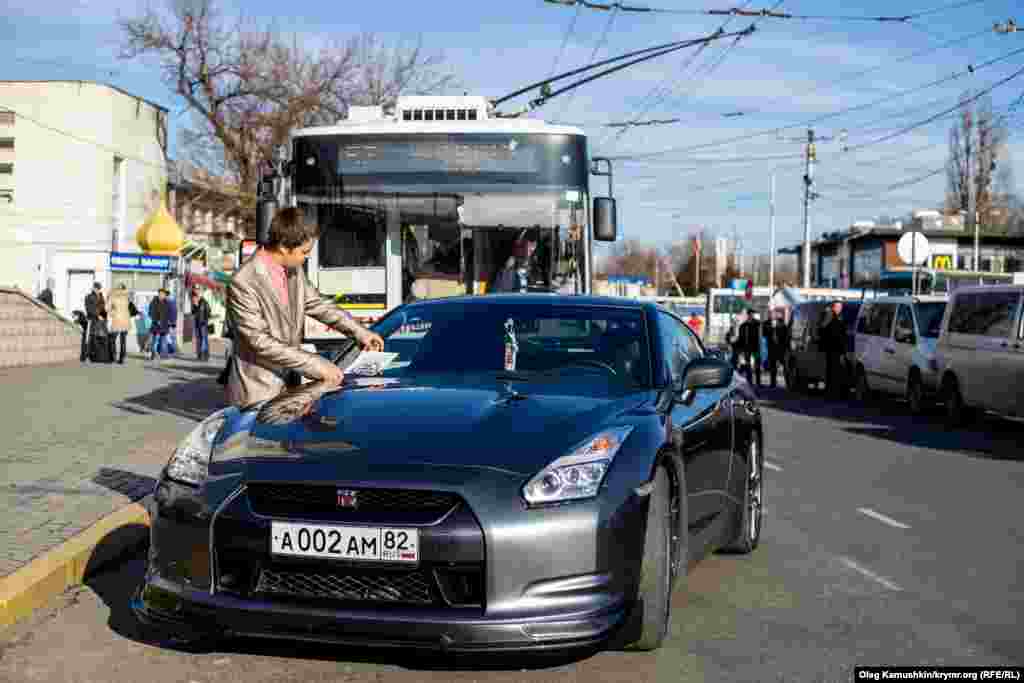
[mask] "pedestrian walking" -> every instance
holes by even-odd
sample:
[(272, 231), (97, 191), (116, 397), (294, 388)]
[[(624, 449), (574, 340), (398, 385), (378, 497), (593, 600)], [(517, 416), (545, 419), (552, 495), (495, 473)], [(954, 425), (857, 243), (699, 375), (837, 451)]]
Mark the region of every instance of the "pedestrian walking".
[(131, 327), (131, 306), (130, 295), (124, 282), (111, 292), (109, 313), (110, 319), (110, 335), (111, 355), (115, 356), (115, 342), (120, 341), (119, 352), (116, 356), (118, 364), (124, 364), (126, 353), (126, 343), (128, 331)]
[(130, 306), (133, 312), (134, 310), (135, 328), (139, 349), (141, 353), (146, 353), (149, 348), (151, 322), (148, 313), (148, 306), (141, 309), (136, 307), (134, 301), (131, 301)]
[(762, 372), (760, 360), (761, 356), (761, 326), (756, 317), (754, 309), (750, 309), (747, 313), (747, 319), (740, 325), (738, 337), (739, 341), (738, 346), (744, 365), (744, 372), (748, 382), (753, 383), (756, 377), (756, 386), (760, 387)]
[(691, 312), (690, 316), (686, 323), (690, 328), (698, 337), (702, 338), (702, 334), (703, 322), (700, 316), (695, 312)]
[(211, 312), (208, 302), (202, 298), (197, 288), (191, 291), (190, 300), (193, 319), (196, 357), (200, 361), (207, 361), (209, 357), (209, 328)]
[(38, 296), (38, 300), (48, 306), (52, 309), (55, 308), (53, 289), (53, 281), (48, 279), (46, 286), (40, 293)]
[(106, 325), (107, 315), (106, 300), (102, 292), (102, 286), (99, 282), (95, 282), (92, 290), (84, 299), (85, 312), (87, 323), (85, 334), (83, 334), (80, 357), (81, 362), (92, 360), (103, 363), (103, 357), (95, 357), (99, 342), (93, 340), (103, 336), (103, 342), (106, 343)]
[(177, 356), (177, 330), (178, 312), (176, 299), (168, 294), (168, 332), (165, 341), (168, 355), (173, 356)]
[(742, 325), (742, 321), (739, 314), (733, 314), (730, 321), (730, 326), (726, 334), (726, 344), (730, 347), (731, 355), (730, 362), (734, 368), (739, 368), (741, 352), (739, 340), (739, 331)]
[(820, 347), (826, 356), (826, 394), (835, 398), (843, 398), (843, 387), (846, 383), (844, 376), (843, 359), (848, 349), (848, 333), (846, 325), (841, 316), (843, 306), (841, 302), (835, 300), (831, 305), (829, 316), (820, 331)]
[(169, 292), (165, 289), (160, 289), (157, 297), (150, 302), (148, 311), (151, 325), (150, 332), (150, 360), (155, 360), (158, 354), (164, 360), (167, 356), (166, 339), (170, 330), (170, 307), (168, 299)]
[(785, 371), (785, 362), (789, 347), (790, 339), (788, 327), (785, 322), (784, 313), (781, 309), (774, 309), (770, 319), (764, 322), (763, 335), (767, 343), (767, 360), (768, 364), (767, 371), (769, 375), (769, 385), (773, 388), (777, 388), (777, 378), (779, 370)]
[(228, 292), (228, 315), (234, 331), (233, 357), (227, 385), (228, 399), (232, 405), (246, 407), (276, 397), (286, 386), (286, 378), (291, 371), (307, 378), (340, 384), (343, 374), (339, 367), (321, 356), (301, 349), (305, 317), (310, 316), (355, 339), (365, 348), (383, 350), (383, 338), (359, 324), (346, 312), (324, 299), (301, 270), (319, 234), (318, 226), (307, 220), (299, 208), (289, 207), (278, 212), (271, 223), (267, 243), (233, 275)]

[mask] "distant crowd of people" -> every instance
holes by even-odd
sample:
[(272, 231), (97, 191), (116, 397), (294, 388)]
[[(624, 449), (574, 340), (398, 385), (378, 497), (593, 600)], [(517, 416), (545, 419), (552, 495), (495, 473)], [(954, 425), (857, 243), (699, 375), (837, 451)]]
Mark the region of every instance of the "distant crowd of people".
[[(122, 283), (105, 295), (102, 285), (98, 281), (84, 300), (84, 311), (75, 310), (74, 316), (82, 331), (80, 362), (124, 363), (127, 351), (127, 335), (134, 327), (140, 352), (148, 353), (150, 360), (164, 359), (177, 354), (177, 305), (167, 289), (162, 287), (144, 310), (136, 306), (133, 293)], [(211, 312), (209, 304), (195, 287), (190, 293), (191, 310), (197, 360), (209, 360), (209, 331)], [(38, 298), (52, 307), (52, 292), (47, 288)]]

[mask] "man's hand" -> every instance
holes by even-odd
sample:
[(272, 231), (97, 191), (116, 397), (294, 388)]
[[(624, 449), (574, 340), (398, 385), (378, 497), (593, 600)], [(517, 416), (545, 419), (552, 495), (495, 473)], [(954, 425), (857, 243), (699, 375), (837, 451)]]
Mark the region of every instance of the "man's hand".
[(328, 363), (324, 370), (324, 374), (323, 381), (330, 386), (341, 386), (344, 376), (343, 370), (332, 363)]
[(384, 345), (383, 339), (377, 334), (365, 328), (355, 335), (357, 340), (366, 350), (377, 351), (383, 351)]

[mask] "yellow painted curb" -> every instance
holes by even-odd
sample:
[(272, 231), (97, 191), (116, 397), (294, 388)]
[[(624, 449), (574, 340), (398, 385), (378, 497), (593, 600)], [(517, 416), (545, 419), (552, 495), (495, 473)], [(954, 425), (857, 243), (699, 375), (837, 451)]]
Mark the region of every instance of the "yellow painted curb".
[(113, 512), (59, 546), (46, 552), (12, 574), (0, 579), (0, 628), (9, 626), (29, 615), (69, 588), (83, 583), (85, 576), (145, 539), (150, 524), (149, 515), (143, 504), (132, 503)]

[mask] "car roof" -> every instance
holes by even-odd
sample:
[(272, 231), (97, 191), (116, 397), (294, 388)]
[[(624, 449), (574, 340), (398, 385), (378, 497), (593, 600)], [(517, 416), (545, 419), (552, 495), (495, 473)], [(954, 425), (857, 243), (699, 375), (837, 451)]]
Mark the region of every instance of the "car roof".
[(958, 287), (951, 293), (954, 295), (965, 293), (1006, 292), (1020, 292), (1024, 291), (1024, 285), (1020, 284), (1000, 284), (998, 285), (975, 285)]
[(664, 310), (655, 302), (639, 301), (621, 297), (535, 293), (499, 293), (501, 294), (469, 295), (415, 301), (409, 305), (422, 306), (456, 304), (471, 307), (484, 307), (496, 304), (534, 305), (541, 306), (562, 305), (580, 307), (611, 307), (636, 310)]
[(947, 302), (950, 298), (945, 295), (920, 295), (916, 296), (902, 295), (896, 296), (882, 296), (871, 300), (870, 303), (888, 303), (892, 304), (913, 303)]

